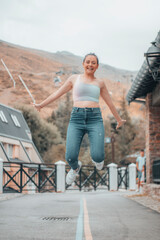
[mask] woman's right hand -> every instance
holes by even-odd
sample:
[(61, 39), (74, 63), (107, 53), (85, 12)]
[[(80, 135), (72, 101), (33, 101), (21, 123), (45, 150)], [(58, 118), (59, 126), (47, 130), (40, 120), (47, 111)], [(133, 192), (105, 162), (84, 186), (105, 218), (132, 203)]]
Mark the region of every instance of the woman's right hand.
[(33, 107), (35, 107), (38, 112), (39, 110), (39, 113), (42, 107), (41, 104), (31, 103)]

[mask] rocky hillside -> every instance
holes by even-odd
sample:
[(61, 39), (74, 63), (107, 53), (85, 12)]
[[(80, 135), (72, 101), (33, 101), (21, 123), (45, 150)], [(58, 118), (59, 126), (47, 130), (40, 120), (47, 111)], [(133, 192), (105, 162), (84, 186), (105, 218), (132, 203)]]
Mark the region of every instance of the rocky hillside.
[[(13, 87), (13, 83), (10, 78), (1, 61), (0, 62), (0, 103), (8, 105), (13, 106), (20, 103), (23, 104), (30, 104), (31, 99), (17, 76), (20, 75), (23, 79), (27, 85), (37, 102), (39, 102), (48, 96), (48, 95), (57, 90), (57, 88), (54, 83), (54, 79), (58, 76), (61, 78), (62, 84), (71, 74), (76, 73), (83, 73), (82, 62), (82, 57), (73, 54), (65, 51), (61, 52), (52, 53), (39, 50), (26, 48), (2, 41), (0, 41), (0, 57), (6, 64), (16, 82), (16, 88)], [(97, 72), (97, 77), (105, 79), (108, 88), (111, 94), (114, 103), (119, 107), (119, 101), (122, 97), (124, 93), (128, 90), (131, 84), (131, 80), (135, 75), (137, 73), (129, 71), (118, 69), (104, 64), (100, 64), (99, 70)], [(51, 104), (41, 111), (42, 117), (49, 116), (53, 109), (57, 108), (58, 104), (64, 100), (64, 95), (62, 98)], [(139, 110), (141, 106), (133, 103), (129, 110), (134, 116), (138, 116), (143, 114), (143, 111)], [(108, 106), (107, 108), (101, 98), (100, 103), (104, 117), (109, 113)]]

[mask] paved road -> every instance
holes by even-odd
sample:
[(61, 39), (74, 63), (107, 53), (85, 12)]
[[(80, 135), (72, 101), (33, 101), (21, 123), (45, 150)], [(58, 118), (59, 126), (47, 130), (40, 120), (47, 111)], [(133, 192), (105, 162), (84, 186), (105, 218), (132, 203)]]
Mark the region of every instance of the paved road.
[[(150, 209), (143, 206), (132, 200), (123, 197), (122, 193), (116, 192), (98, 191), (96, 192), (81, 193), (79, 192), (53, 193), (46, 193), (29, 195), (0, 202), (0, 240), (26, 240), (30, 239), (37, 240), (109, 240), (144, 240), (160, 240), (160, 214)], [(70, 218), (63, 221), (51, 219), (52, 220), (44, 220), (43, 217)]]

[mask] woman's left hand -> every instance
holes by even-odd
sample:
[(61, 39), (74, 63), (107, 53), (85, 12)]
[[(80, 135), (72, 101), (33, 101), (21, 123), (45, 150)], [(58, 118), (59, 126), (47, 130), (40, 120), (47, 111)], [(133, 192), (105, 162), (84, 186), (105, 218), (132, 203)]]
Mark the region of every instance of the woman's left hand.
[(126, 120), (121, 119), (118, 123), (116, 129), (120, 128), (126, 121)]

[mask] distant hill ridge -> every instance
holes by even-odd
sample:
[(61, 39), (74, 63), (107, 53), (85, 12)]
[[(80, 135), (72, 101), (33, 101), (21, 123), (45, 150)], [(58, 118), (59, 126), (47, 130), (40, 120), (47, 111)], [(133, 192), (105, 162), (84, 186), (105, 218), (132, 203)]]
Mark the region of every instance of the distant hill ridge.
[[(49, 52), (42, 50), (34, 49), (25, 47), (10, 43), (0, 40), (0, 45), (3, 44), (9, 45), (7, 46), (9, 47), (13, 47), (19, 49), (26, 50), (24, 51), (30, 52), (54, 61), (61, 64), (65, 64), (67, 68), (68, 67), (72, 69), (72, 71), (82, 72), (83, 71), (82, 64), (83, 57), (79, 56), (67, 51), (58, 51), (55, 53)], [(99, 69), (97, 71), (97, 76), (101, 78), (107, 78), (113, 81), (119, 81), (123, 83), (130, 83), (130, 82), (135, 76), (137, 72), (133, 71), (126, 70), (117, 68), (106, 64), (100, 63)]]
[[(45, 51), (36, 49), (28, 48), (3, 41), (1, 39), (0, 44), (0, 58), (2, 58), (6, 64), (16, 82), (16, 88), (13, 88), (13, 83), (4, 67), (0, 60), (0, 103), (8, 105), (13, 107), (19, 103), (24, 104), (30, 104), (32, 100), (17, 76), (20, 75), (27, 85), (36, 101), (38, 103), (57, 90), (57, 88), (53, 80), (59, 75), (61, 79), (63, 84), (66, 79), (72, 74), (79, 74), (83, 73), (83, 69), (82, 65), (83, 57), (74, 55), (75, 54), (65, 51), (57, 51), (56, 53), (52, 53)], [(115, 68), (106, 64), (101, 63), (97, 72), (96, 76), (104, 79), (110, 93), (113, 101), (118, 108), (119, 106), (120, 100), (130, 86), (131, 84), (131, 79), (135, 77), (136, 72), (129, 71)], [(46, 107), (41, 111), (41, 116), (44, 117), (49, 116), (53, 110), (57, 108), (60, 104), (64, 102), (66, 98), (65, 94), (59, 99)], [(103, 99), (100, 97), (100, 105), (102, 108), (103, 115), (106, 117), (109, 114), (111, 114), (109, 109), (104, 103)], [(139, 106), (134, 107), (129, 109), (131, 113), (132, 111), (136, 117), (140, 114), (136, 110), (140, 107)]]

